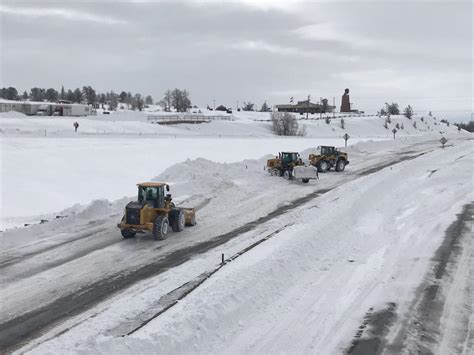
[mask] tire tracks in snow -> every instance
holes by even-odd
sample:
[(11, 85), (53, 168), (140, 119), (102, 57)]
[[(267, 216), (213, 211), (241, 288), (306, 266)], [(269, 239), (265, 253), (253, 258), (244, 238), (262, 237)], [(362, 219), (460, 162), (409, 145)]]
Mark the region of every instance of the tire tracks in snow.
[[(447, 228), (443, 242), (435, 252), (430, 270), (424, 281), (418, 288), (414, 300), (407, 313), (408, 317), (402, 321), (401, 326), (393, 342), (388, 343), (385, 337), (389, 333), (389, 328), (397, 317), (395, 303), (388, 303), (388, 308), (375, 312), (371, 307), (366, 314), (353, 339), (352, 343), (345, 353), (353, 355), (374, 355), (383, 353), (390, 354), (434, 354), (442, 333), (441, 320), (446, 303), (446, 289), (450, 287), (453, 282), (453, 274), (459, 262), (463, 249), (463, 239), (469, 237), (472, 232), (472, 228), (474, 209), (474, 202), (463, 206), (462, 212), (457, 215), (457, 219)], [(468, 342), (472, 331), (469, 326), (469, 315), (462, 320), (466, 323), (457, 326), (465, 331), (457, 334), (456, 344), (458, 344), (458, 349), (449, 349), (454, 353), (469, 353), (474, 344)], [(467, 300), (472, 290), (472, 285), (466, 284), (464, 290)], [(470, 306), (468, 300), (465, 305)]]
[[(403, 326), (397, 335), (393, 343), (386, 347), (388, 353), (404, 353), (431, 354), (435, 352), (443, 332), (441, 321), (445, 307), (454, 307), (447, 303), (446, 291), (454, 284), (454, 275), (464, 248), (470, 248), (465, 238), (472, 238), (472, 234), (474, 218), (474, 201), (463, 206), (462, 212), (457, 215), (457, 219), (445, 230), (445, 238), (433, 257), (434, 264), (423, 282), (418, 289), (414, 300), (408, 313), (408, 318), (404, 321)], [(468, 347), (473, 347), (472, 338), (469, 345), (469, 338), (473, 336), (469, 327), (469, 316), (459, 319), (459, 328), (464, 330), (458, 332), (456, 342), (460, 347), (456, 349), (450, 349), (455, 353), (469, 353)], [(472, 299), (473, 285), (469, 280), (462, 280), (466, 283), (464, 289), (466, 305), (465, 313), (470, 311), (472, 316)]]
[[(261, 224), (265, 223), (318, 197), (340, 186), (340, 184), (329, 188), (317, 190), (280, 207), (266, 215), (243, 225), (231, 231), (202, 242), (174, 251), (151, 263), (132, 270), (123, 271), (87, 285), (40, 307), (0, 323), (0, 352), (7, 352), (15, 350), (28, 341), (39, 336), (61, 321), (79, 314), (96, 305), (102, 301), (142, 280), (158, 275), (172, 268), (182, 264), (194, 257), (205, 253), (247, 232), (251, 231)], [(401, 152), (397, 158), (354, 173), (355, 179), (372, 174), (401, 162), (415, 159), (433, 150), (430, 149), (414, 155)], [(347, 179), (343, 184), (352, 180)]]
[[(23, 262), (27, 258), (37, 256), (41, 254), (46, 253), (58, 248), (68, 245), (77, 241), (92, 237), (99, 233), (101, 233), (107, 230), (107, 227), (99, 227), (101, 228), (93, 229), (85, 233), (81, 233), (75, 237), (62, 242), (39, 249), (34, 251), (28, 252), (21, 254), (17, 254), (19, 249), (15, 249), (12, 256), (6, 258), (0, 261), (0, 270), (7, 267)], [(47, 241), (41, 241), (41, 243), (45, 243)]]

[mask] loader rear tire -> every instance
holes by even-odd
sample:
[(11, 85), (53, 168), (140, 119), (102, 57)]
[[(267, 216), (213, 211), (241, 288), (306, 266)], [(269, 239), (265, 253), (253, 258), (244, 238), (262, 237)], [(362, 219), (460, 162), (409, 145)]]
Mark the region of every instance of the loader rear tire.
[(136, 234), (137, 233), (129, 229), (122, 229), (121, 232), (121, 234), (123, 238), (127, 239), (135, 237)]
[(181, 209), (172, 209), (169, 214), (169, 218), (170, 224), (174, 232), (179, 232), (183, 230), (184, 230), (185, 224), (185, 215), (183, 210)]
[(321, 160), (317, 165), (318, 172), (324, 173), (328, 171), (329, 169), (329, 163), (325, 160)]
[(336, 162), (336, 166), (335, 170), (338, 172), (340, 172), (344, 171), (345, 167), (346, 163), (345, 165), (345, 161), (344, 159), (340, 159)]
[(169, 221), (167, 217), (159, 215), (156, 218), (153, 225), (152, 236), (153, 234), (153, 239), (158, 240), (164, 240), (166, 239), (169, 227)]

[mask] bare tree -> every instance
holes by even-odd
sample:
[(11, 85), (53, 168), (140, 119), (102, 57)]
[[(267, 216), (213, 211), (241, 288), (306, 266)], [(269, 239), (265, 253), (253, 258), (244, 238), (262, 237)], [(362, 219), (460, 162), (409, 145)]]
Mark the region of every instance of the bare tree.
[(147, 95), (145, 99), (145, 104), (148, 105), (153, 105), (153, 99), (151, 95)]
[(245, 111), (252, 111), (256, 110), (254, 108), (254, 104), (250, 102), (244, 102), (243, 105), (242, 110)]
[(298, 122), (295, 116), (287, 112), (273, 112), (270, 114), (274, 133), (278, 135), (285, 136), (294, 136), (305, 133), (303, 131), (299, 132), (298, 129)]
[(404, 116), (408, 118), (409, 119), (411, 119), (413, 115), (413, 110), (411, 106), (409, 104), (404, 110)]
[(386, 107), (386, 112), (387, 110), (388, 114), (395, 115), (399, 115), (400, 113), (399, 109), (399, 105), (397, 103), (393, 103), (389, 104), (390, 103), (385, 103)]
[[(175, 108), (177, 112), (186, 112), (189, 107), (191, 107), (191, 102), (189, 98), (189, 94), (186, 90), (182, 90), (175, 88), (171, 93), (171, 106)], [(168, 90), (165, 94), (165, 101), (167, 101), (168, 97), (167, 99)]]

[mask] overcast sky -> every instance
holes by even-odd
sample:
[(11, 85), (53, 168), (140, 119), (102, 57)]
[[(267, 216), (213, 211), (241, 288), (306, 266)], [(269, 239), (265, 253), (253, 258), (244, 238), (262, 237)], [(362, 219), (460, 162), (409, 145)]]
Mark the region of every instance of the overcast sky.
[(0, 86), (14, 86), (20, 91), (34, 87), (74, 88), (90, 85), (99, 91), (113, 90), (118, 92), (125, 90), (150, 95), (159, 100), (166, 89), (175, 87), (189, 89), (193, 103), (200, 105), (224, 104), (235, 107), (237, 100), (256, 102), (259, 106), (265, 99), (269, 104), (287, 103), (292, 96), (303, 101), (309, 93), (316, 101), (322, 96), (331, 100), (335, 95), (337, 107), (345, 87), (351, 89), (351, 100), (356, 108), (368, 111), (379, 108), (387, 101), (396, 101), (402, 106), (412, 104), (416, 110), (473, 110), (473, 6), (471, 1), (390, 2), (382, 1), (359, 2), (225, 1), (142, 2), (132, 1), (19, 1), (3, 0), (1, 7), (1, 71)]

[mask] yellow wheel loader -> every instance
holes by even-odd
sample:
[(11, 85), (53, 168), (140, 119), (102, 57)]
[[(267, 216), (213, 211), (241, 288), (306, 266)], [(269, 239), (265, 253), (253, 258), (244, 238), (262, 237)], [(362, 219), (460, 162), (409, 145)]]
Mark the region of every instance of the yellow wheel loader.
[(138, 184), (138, 199), (127, 204), (125, 210), (122, 220), (118, 225), (122, 235), (126, 239), (135, 237), (136, 233), (142, 233), (150, 231), (155, 240), (165, 240), (170, 226), (174, 232), (179, 232), (183, 230), (185, 226), (194, 226), (196, 223), (196, 214), (194, 208), (186, 208), (176, 207), (172, 201), (171, 194), (165, 194), (165, 190), (169, 193), (169, 185), (157, 182), (147, 182)]
[(323, 173), (329, 170), (334, 167), (336, 172), (341, 172), (345, 170), (345, 166), (349, 164), (348, 156), (346, 152), (338, 151), (334, 146), (320, 146), (320, 154), (310, 154), (308, 160), (309, 158), (310, 165), (314, 166), (319, 170), (317, 171)]
[(295, 152), (280, 152), (278, 156), (274, 158), (267, 160), (266, 168), (270, 175), (281, 176), (288, 180), (295, 179), (301, 180), (304, 183), (308, 183), (310, 179), (317, 179), (316, 170), (312, 167), (307, 167), (303, 162), (299, 154)]

